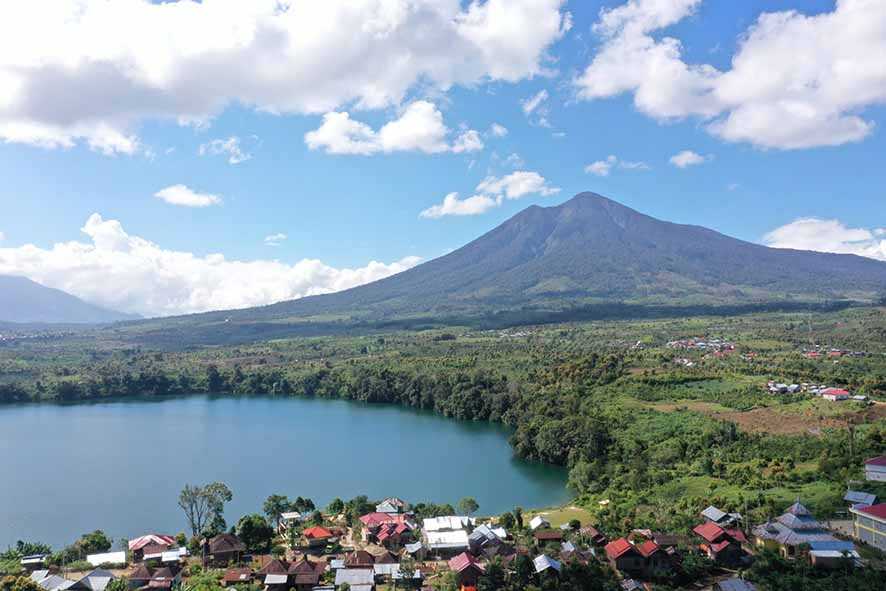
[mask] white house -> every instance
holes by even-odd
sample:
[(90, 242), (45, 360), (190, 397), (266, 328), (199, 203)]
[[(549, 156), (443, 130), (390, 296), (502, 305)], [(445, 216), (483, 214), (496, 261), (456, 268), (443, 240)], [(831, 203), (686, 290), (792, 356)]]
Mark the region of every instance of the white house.
[(865, 463), (865, 476), (867, 481), (886, 482), (886, 455), (869, 459)]
[(550, 528), (550, 523), (543, 516), (537, 515), (530, 520), (529, 525), (532, 530), (535, 530), (541, 528)]

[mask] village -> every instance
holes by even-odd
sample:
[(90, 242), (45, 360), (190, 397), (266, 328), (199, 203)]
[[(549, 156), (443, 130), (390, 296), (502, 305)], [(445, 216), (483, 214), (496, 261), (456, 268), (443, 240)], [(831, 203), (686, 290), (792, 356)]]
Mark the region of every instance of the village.
[[(472, 517), (478, 506), (470, 497), (458, 503), (462, 514), (421, 517), (407, 502), (394, 496), (383, 500), (356, 519), (349, 520), (344, 504), (337, 500), (324, 512), (315, 511), (310, 501), (265, 505), (267, 517), (247, 516), (230, 531), (188, 541), (185, 536), (148, 533), (124, 542), (125, 548), (85, 555), (90, 570), (74, 571), (75, 565), (53, 564), (49, 553), (21, 556), (21, 581), (27, 575), (27, 584), (15, 588), (45, 591), (116, 591), (231, 588), (241, 591), (378, 591), (393, 589), (461, 590), (537, 588), (651, 590), (661, 586), (719, 591), (753, 591), (758, 587), (741, 576), (760, 554), (768, 553), (823, 570), (882, 568), (882, 560), (864, 558), (886, 552), (886, 502), (879, 502), (875, 494), (849, 489), (844, 498), (851, 520), (834, 527), (815, 518), (801, 498), (764, 523), (748, 523), (740, 513), (711, 505), (699, 510), (696, 525), (689, 531), (662, 532), (637, 528), (618, 536), (559, 511), (525, 512), (519, 509), (495, 518)], [(886, 455), (864, 462), (865, 480), (871, 483), (886, 483)], [(418, 505), (421, 514), (453, 507)]]

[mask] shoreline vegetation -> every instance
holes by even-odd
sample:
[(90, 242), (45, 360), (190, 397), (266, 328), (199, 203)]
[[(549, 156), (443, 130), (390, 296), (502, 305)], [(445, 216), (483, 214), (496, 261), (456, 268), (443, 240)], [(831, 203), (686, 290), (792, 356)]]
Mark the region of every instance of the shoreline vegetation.
[[(460, 420), (497, 422), (513, 429), (510, 442), (516, 456), (569, 468), (568, 488), (594, 525), (614, 534), (638, 529), (685, 531), (693, 525), (701, 507), (712, 505), (743, 514), (750, 522), (763, 522), (800, 497), (820, 520), (846, 518), (846, 483), (860, 480), (862, 460), (886, 452), (886, 310), (879, 307), (853, 307), (838, 310), (575, 323), (483, 330), (462, 327), (372, 335), (292, 338), (238, 346), (203, 347), (174, 351), (135, 346), (116, 340), (111, 333), (16, 342), (0, 347), (0, 402), (48, 401), (71, 402), (198, 393), (243, 396), (299, 396), (394, 404)], [(827, 388), (843, 390), (860, 399), (829, 401), (820, 392)], [(773, 391), (771, 383), (798, 385), (792, 392)], [(886, 492), (868, 484), (865, 489), (882, 496)]]

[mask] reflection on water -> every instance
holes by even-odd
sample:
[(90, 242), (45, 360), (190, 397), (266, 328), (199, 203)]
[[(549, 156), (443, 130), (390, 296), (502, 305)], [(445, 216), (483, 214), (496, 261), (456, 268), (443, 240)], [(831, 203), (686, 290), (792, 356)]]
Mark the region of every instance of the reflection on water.
[(456, 502), (464, 496), (474, 496), (480, 504), (480, 513), (497, 514), (517, 506), (536, 507), (566, 502), (565, 470), (517, 460), (507, 442), (508, 430), (496, 425), (452, 421), (430, 414), (391, 406), (308, 399), (286, 398), (193, 396), (189, 397), (68, 405), (24, 405), (0, 408), (0, 548), (21, 539), (45, 541), (57, 546), (69, 543), (82, 533), (99, 528), (114, 537), (132, 537), (148, 531), (175, 533), (185, 530), (185, 522), (176, 502), (183, 484), (221, 480), (235, 492), (226, 516), (230, 524), (247, 512), (260, 512), (262, 501), (271, 493), (310, 497), (320, 506), (337, 496), (347, 499), (362, 493), (374, 498), (397, 495), (412, 501)]

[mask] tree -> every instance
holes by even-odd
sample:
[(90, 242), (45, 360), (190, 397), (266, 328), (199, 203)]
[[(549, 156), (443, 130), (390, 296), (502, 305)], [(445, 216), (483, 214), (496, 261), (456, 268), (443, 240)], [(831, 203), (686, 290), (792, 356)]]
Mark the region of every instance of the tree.
[(461, 513), (468, 516), (474, 513), (479, 509), (479, 505), (476, 500), (472, 497), (466, 497), (461, 499), (458, 503), (458, 508)]
[(93, 532), (85, 534), (75, 543), (84, 555), (106, 552), (112, 548), (112, 540), (101, 530), (96, 530)]
[(232, 494), (230, 490), (224, 483), (216, 482), (203, 486), (186, 485), (180, 493), (178, 504), (185, 514), (194, 537), (207, 533), (211, 530), (216, 533), (225, 530), (225, 524), (223, 516), (224, 504), (232, 499)]
[(283, 495), (271, 494), (266, 500), (263, 505), (263, 510), (268, 519), (274, 522), (277, 530), (279, 531), (282, 514), (289, 509), (290, 503), (287, 497)]
[(239, 520), (236, 526), (236, 534), (247, 547), (249, 551), (257, 552), (268, 551), (274, 534), (274, 530), (262, 516), (258, 514), (251, 514), (243, 517)]
[(514, 519), (518, 529), (523, 529), (524, 525), (523, 518), (523, 509), (520, 507), (515, 507), (513, 513)]
[(331, 501), (327, 507), (327, 513), (333, 515), (337, 515), (341, 514), (345, 510), (345, 505), (341, 498), (337, 497)]
[(125, 577), (120, 577), (111, 580), (105, 588), (105, 591), (129, 591), (129, 580)]
[(506, 512), (500, 516), (498, 521), (499, 525), (507, 530), (512, 529), (515, 524), (515, 520), (514, 515), (510, 512)]

